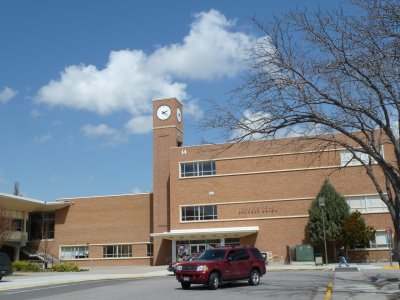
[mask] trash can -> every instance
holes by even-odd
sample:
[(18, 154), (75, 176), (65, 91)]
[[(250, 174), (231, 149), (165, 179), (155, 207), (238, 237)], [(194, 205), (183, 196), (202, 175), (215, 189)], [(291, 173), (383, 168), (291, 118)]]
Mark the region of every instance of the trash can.
[(322, 267), (323, 263), (323, 255), (319, 253), (316, 253), (315, 256), (315, 262), (316, 266), (321, 265)]

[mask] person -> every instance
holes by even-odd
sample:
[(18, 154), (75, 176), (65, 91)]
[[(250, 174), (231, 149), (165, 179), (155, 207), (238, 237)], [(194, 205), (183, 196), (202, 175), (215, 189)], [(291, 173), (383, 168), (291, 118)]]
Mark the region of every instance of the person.
[(345, 250), (344, 246), (341, 246), (339, 250), (339, 255), (338, 253), (339, 259), (339, 267), (342, 267), (342, 264), (345, 264), (347, 268), (348, 266), (349, 268), (349, 265), (346, 260), (345, 254)]

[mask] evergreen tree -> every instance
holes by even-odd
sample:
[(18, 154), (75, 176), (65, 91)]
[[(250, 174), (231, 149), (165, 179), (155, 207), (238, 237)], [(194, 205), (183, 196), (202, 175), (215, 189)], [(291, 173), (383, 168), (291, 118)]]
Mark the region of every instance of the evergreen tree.
[[(309, 209), (309, 218), (308, 231), (311, 242), (314, 245), (322, 245), (324, 241), (324, 234), (322, 217), (324, 216), (326, 242), (331, 244), (334, 250), (332, 251), (336, 254), (336, 246), (338, 242), (342, 241), (343, 235), (342, 221), (348, 217), (350, 213), (350, 209), (344, 197), (333, 187), (328, 180), (325, 180), (316, 198)], [(325, 198), (325, 206), (322, 211), (318, 200), (321, 196)]]

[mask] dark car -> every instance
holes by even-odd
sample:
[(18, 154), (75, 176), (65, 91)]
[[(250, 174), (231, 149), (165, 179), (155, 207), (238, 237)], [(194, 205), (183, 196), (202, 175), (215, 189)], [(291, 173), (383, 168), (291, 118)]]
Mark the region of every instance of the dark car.
[(183, 262), (176, 266), (176, 279), (180, 282), (183, 289), (189, 289), (192, 284), (203, 284), (208, 285), (210, 289), (217, 289), (219, 285), (225, 282), (240, 280), (248, 280), (250, 285), (255, 285), (259, 284), (260, 279), (266, 272), (265, 262), (259, 250), (254, 247), (242, 247), (232, 248), (229, 247), (225, 248), (219, 248), (209, 249), (200, 254), (196, 260)]
[(7, 253), (0, 252), (0, 280), (1, 280), (3, 276), (11, 275), (13, 273), (11, 263), (11, 261)]

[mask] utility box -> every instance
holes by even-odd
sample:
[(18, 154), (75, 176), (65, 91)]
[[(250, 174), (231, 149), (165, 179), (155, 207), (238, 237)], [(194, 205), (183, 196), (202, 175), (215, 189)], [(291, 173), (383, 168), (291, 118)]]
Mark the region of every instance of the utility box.
[(313, 247), (310, 245), (306, 244), (304, 245), (296, 245), (296, 261), (314, 261), (314, 254)]
[(323, 255), (319, 253), (316, 253), (315, 256), (315, 262), (316, 266), (321, 265), (322, 267), (323, 263)]

